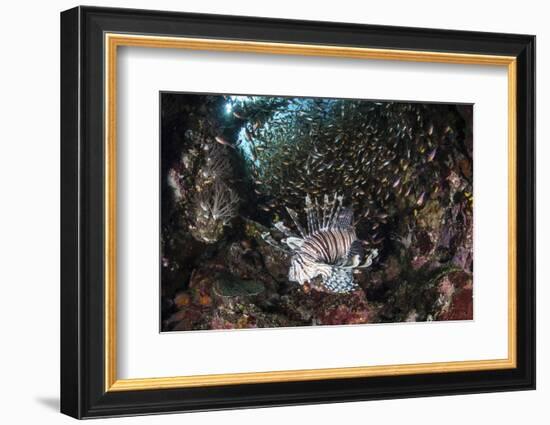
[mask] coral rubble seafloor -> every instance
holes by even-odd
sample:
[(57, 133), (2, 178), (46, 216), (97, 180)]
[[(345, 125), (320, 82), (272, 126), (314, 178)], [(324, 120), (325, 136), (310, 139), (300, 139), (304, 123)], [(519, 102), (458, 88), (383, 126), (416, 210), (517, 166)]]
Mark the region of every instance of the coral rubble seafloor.
[(161, 293), (162, 331), (172, 331), (453, 320), (473, 319), (473, 170), (472, 105), (389, 102), (360, 100), (208, 95), (163, 92), (161, 99)]

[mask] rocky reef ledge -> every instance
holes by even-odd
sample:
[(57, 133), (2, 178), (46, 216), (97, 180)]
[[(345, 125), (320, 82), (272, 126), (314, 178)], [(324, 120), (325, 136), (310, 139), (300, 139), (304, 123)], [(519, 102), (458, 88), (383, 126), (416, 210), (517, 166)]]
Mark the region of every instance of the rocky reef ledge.
[[(186, 246), (177, 264), (186, 264), (185, 259), (203, 252), (189, 270), (172, 270), (172, 275), (189, 281), (163, 296), (163, 331), (175, 331), (331, 325), (473, 319), (473, 309), (471, 259), (463, 252), (471, 252), (472, 234), (454, 226), (446, 226), (445, 221), (433, 216), (434, 210), (427, 209), (414, 219), (419, 226), (395, 243), (390, 256), (382, 257), (372, 268), (356, 271), (354, 276), (360, 288), (352, 292), (335, 294), (328, 292), (314, 282), (303, 286), (288, 281), (289, 255), (267, 242), (266, 235), (277, 237), (276, 231), (249, 219), (239, 218), (235, 228), (241, 230), (229, 235), (223, 246), (213, 250), (191, 238), (179, 246)], [(171, 264), (163, 261), (166, 274), (170, 272)]]

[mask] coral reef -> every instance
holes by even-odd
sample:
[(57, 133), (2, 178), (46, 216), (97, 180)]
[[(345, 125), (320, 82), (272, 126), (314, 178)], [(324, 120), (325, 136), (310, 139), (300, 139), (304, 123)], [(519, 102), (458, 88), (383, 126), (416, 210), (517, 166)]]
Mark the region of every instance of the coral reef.
[(448, 320), (471, 320), (473, 316), (473, 221), (472, 106), (459, 105), (247, 96), (215, 96), (184, 94), (164, 94), (162, 100), (162, 297), (162, 330), (226, 329)]
[(176, 208), (185, 220), (191, 235), (198, 241), (210, 244), (217, 242), (222, 236), (224, 229), (238, 213), (239, 197), (236, 192), (229, 186), (233, 175), (230, 147), (220, 142), (221, 138), (216, 135), (216, 127), (206, 128), (203, 122), (206, 118), (199, 115), (197, 125), (199, 130), (195, 131), (188, 129), (185, 133), (186, 144), (191, 146), (186, 152), (180, 152), (180, 160), (174, 163), (167, 173), (167, 185), (172, 191), (172, 196), (176, 204)]

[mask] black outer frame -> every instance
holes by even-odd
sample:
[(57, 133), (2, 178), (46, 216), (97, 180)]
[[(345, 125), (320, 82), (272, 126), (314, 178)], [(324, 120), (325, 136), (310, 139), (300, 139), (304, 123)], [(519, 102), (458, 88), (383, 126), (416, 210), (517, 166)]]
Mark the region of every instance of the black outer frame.
[[(108, 8), (78, 7), (61, 13), (61, 412), (77, 418), (82, 418), (302, 404), (535, 389), (535, 36), (303, 21)], [(110, 32), (345, 46), (515, 56), (517, 60), (517, 316), (517, 369), (429, 374), (192, 388), (115, 392), (104, 392), (104, 170), (104, 50), (103, 37), (105, 32)]]

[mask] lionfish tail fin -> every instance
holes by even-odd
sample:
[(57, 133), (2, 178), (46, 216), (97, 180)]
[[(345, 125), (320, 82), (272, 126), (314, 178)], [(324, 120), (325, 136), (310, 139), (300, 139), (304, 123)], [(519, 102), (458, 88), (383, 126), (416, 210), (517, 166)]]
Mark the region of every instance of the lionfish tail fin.
[(334, 268), (330, 276), (324, 281), (324, 286), (332, 292), (337, 293), (348, 293), (360, 287), (354, 282), (353, 277), (353, 271), (349, 269), (342, 269)]

